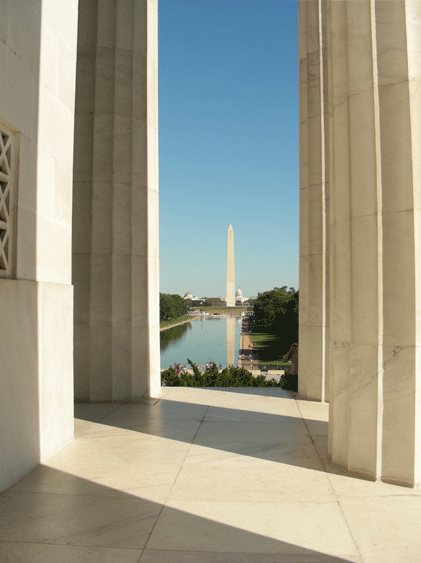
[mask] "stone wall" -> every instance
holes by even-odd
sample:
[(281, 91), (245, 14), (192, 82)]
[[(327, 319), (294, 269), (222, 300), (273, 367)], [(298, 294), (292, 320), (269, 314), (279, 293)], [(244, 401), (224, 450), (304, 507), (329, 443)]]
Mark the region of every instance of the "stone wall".
[(71, 216), (74, 102), (76, 58), (77, 0), (40, 1), (9, 0), (2, 2), (0, 24), (0, 79), (2, 86), (0, 101), (0, 129), (2, 133), (0, 176), (2, 193), (1, 212), (2, 229), (4, 233), (0, 271), (0, 296), (3, 321), (0, 328), (0, 423), (2, 444), (0, 462), (0, 491), (7, 487), (73, 438), (72, 382), (73, 368), (72, 355), (73, 325), (72, 321), (73, 295), (71, 284)]

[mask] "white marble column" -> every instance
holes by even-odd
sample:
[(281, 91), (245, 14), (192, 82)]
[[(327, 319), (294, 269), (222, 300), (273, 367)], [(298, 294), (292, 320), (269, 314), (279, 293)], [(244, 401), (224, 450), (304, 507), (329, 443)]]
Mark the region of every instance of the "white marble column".
[(73, 259), (75, 294), (75, 398), (90, 400), (134, 400), (143, 396), (158, 396), (160, 391), (159, 326), (158, 201), (157, 7), (157, 0), (80, 0), (75, 137), (73, 232)]
[(310, 398), (324, 401), (328, 399), (328, 370), (326, 362), (326, 355), (329, 342), (328, 333), (329, 329), (328, 286), (329, 275), (328, 252), (328, 231), (327, 214), (329, 198), (328, 159), (328, 112), (326, 38), (326, 0), (299, 1), (299, 46), (300, 68), (300, 283), (299, 356), (299, 392)]
[(421, 205), (421, 53), (420, 48), (421, 26), (421, 5), (416, 0), (395, 3), (377, 2), (375, 6), (378, 70), (383, 225), (383, 373), (382, 480), (401, 482), (412, 485), (421, 485), (421, 398), (419, 392), (421, 381), (421, 315), (421, 271), (420, 267), (421, 235), (420, 211)]
[(332, 186), (330, 208), (331, 288), (331, 350), (330, 354), (331, 384), (329, 438), (333, 461), (370, 477), (412, 486), (419, 485), (421, 476), (420, 437), (420, 402), (417, 381), (420, 336), (418, 295), (420, 288), (418, 258), (421, 239), (419, 230), (420, 154), (421, 125), (419, 96), (421, 71), (419, 48), (421, 9), (419, 2), (372, 1), (368, 2), (328, 2), (330, 140), (330, 177)]

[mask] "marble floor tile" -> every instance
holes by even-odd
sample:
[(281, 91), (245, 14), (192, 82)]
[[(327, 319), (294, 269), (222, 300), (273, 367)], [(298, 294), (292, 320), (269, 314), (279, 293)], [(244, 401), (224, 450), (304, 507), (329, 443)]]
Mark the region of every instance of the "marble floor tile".
[(114, 421), (121, 422), (127, 421), (130, 422), (136, 421), (140, 424), (147, 424), (151, 422), (162, 422), (164, 423), (178, 421), (201, 421), (209, 407), (206, 405), (197, 405), (189, 403), (179, 403), (173, 401), (164, 406), (161, 402), (155, 405), (126, 405), (122, 406), (103, 418), (102, 421), (106, 424), (113, 424)]
[(310, 419), (304, 419), (304, 423), (309, 433), (313, 437), (326, 437), (327, 439), (328, 433), (328, 421), (321, 421)]
[(147, 549), (154, 549), (183, 551), (225, 552), (299, 555), (314, 551), (337, 557), (349, 555), (358, 556), (356, 548), (340, 509), (336, 503), (277, 503), (231, 502), (168, 501), (161, 514), (148, 542)]
[(200, 422), (195, 420), (191, 421), (172, 421), (152, 420), (146, 424), (135, 421), (124, 420), (126, 421), (114, 421), (106, 423), (109, 428), (117, 428), (129, 430), (133, 432), (137, 432), (144, 441), (148, 436), (152, 437), (154, 436), (180, 442), (184, 442), (191, 443), (199, 428)]
[(279, 411), (276, 411), (276, 405), (273, 405), (273, 408), (263, 410), (237, 409), (211, 406), (208, 409), (204, 418), (204, 421), (209, 422), (244, 422), (269, 423), (283, 423), (292, 422), (296, 420), (301, 420), (298, 411), (294, 413), (296, 416), (290, 416), (283, 412), (282, 415)]
[(13, 492), (78, 495), (120, 496), (126, 493), (132, 496), (160, 503), (164, 503), (168, 496), (180, 470), (180, 465), (169, 464), (158, 465), (145, 462), (129, 465), (118, 460), (96, 459), (87, 466), (81, 465), (74, 469), (72, 473), (42, 464), (22, 479), (9, 490)]
[(193, 439), (200, 425), (200, 421), (196, 420), (164, 420), (155, 419), (149, 420), (146, 415), (143, 420), (126, 418), (109, 420), (105, 419), (99, 423), (92, 423), (82, 431), (79, 427), (77, 438), (82, 439), (92, 436), (116, 436), (118, 439), (128, 431), (133, 433), (132, 440), (139, 439), (145, 440), (149, 437), (155, 436), (183, 442), (192, 442)]
[(416, 496), (421, 497), (421, 489), (413, 489), (385, 483), (378, 481), (374, 482), (370, 480), (362, 478), (361, 476), (352, 476), (330, 473), (329, 472), (328, 477), (337, 498), (358, 497), (364, 498), (371, 497), (396, 496)]
[(162, 508), (159, 504), (129, 496), (71, 495), (45, 494), (18, 492), (6, 492), (0, 498), (0, 541), (7, 542), (39, 543), (46, 544), (65, 544), (79, 546), (112, 547), (139, 549), (143, 548)]
[(162, 399), (132, 404), (79, 404), (75, 406), (75, 439), (0, 496), (0, 563), (203, 563), (421, 563), (421, 491), (363, 480), (332, 463), (328, 453), (327, 425), (328, 405), (302, 399), (280, 389), (238, 389), (163, 388)]
[[(99, 452), (112, 449), (121, 453), (125, 451), (130, 452), (134, 454), (147, 451), (149, 453), (157, 451), (161, 452), (170, 451), (184, 451), (188, 450), (199, 427), (200, 423), (193, 421), (190, 423), (186, 422), (174, 423), (172, 432), (169, 427), (167, 432), (162, 431), (162, 437), (156, 428), (154, 433), (150, 432), (108, 426), (95, 424), (95, 428), (91, 429), (80, 436), (69, 445), (69, 454), (72, 449), (82, 449), (82, 443), (87, 447), (92, 447)], [(70, 455), (74, 455), (72, 450)]]
[(324, 403), (317, 401), (313, 401), (306, 399), (301, 399), (297, 397), (295, 401), (302, 417), (306, 419), (318, 420), (327, 422), (329, 418), (329, 403)]
[(384, 496), (349, 498), (340, 498), (340, 505), (349, 527), (365, 563), (393, 563), (397, 562), (408, 563), (416, 563), (421, 561), (421, 498), (419, 494), (413, 495), (404, 494)]
[(246, 444), (239, 447), (228, 449), (217, 448), (193, 444), (187, 454), (183, 465), (186, 467), (195, 465), (240, 467), (260, 467), (262, 463), (277, 463), (295, 467), (324, 471), (322, 462), (317, 454), (313, 445), (291, 445), (285, 444), (280, 446), (264, 445), (248, 447)]
[[(194, 439), (194, 446), (203, 446), (211, 450), (211, 456), (220, 457), (219, 452), (228, 452), (250, 458), (265, 459), (281, 462), (287, 459), (291, 461), (299, 450), (307, 448), (306, 456), (311, 452), (312, 461), (321, 466), (320, 461), (316, 454), (312, 442), (302, 421), (297, 419), (284, 424), (262, 424), (251, 422), (238, 423), (234, 422), (203, 422)], [(189, 454), (198, 451), (191, 448)]]
[(112, 440), (103, 438), (96, 438), (92, 440), (75, 441), (71, 444), (44, 462), (46, 466), (86, 478), (93, 478), (119, 471), (131, 471), (146, 465), (155, 465), (158, 474), (164, 470), (167, 465), (181, 466), (186, 456), (190, 445), (184, 442), (180, 443), (162, 439), (139, 441)]
[(79, 419), (93, 422), (97, 422), (101, 421), (104, 417), (108, 415), (112, 412), (119, 409), (121, 405), (114, 403), (75, 403), (74, 408), (74, 415), (76, 419)]
[(173, 551), (151, 550), (145, 549), (139, 563), (352, 563), (361, 563), (362, 561), (358, 555), (353, 556), (337, 557), (311, 551), (298, 550), (294, 553), (265, 554), (259, 553), (228, 553)]
[(213, 447), (218, 447), (226, 449), (244, 446), (263, 445), (277, 445), (288, 444), (307, 445), (311, 444), (311, 440), (301, 419), (288, 419), (288, 422), (281, 423), (279, 422), (262, 424), (257, 422), (245, 422), (241, 424), (234, 422), (205, 422), (201, 425), (193, 443)]
[(3, 563), (138, 563), (142, 550), (91, 547), (51, 545), (28, 543), (15, 543), (17, 542), (4, 543), (0, 542), (0, 561)]
[(75, 418), (74, 421), (74, 437), (75, 439), (86, 432), (87, 432), (93, 427), (94, 423), (92, 422), (81, 419)]
[(284, 403), (280, 409), (286, 409), (290, 406), (293, 410), (297, 409), (294, 399), (290, 393), (279, 388), (214, 388), (210, 389), (202, 388), (180, 388), (168, 388), (163, 400), (164, 405), (174, 401), (212, 406), (226, 407), (229, 408), (235, 404), (235, 408), (246, 408), (248, 405), (251, 410), (260, 410), (261, 405), (268, 405), (276, 403), (281, 397)]
[(295, 503), (306, 502), (321, 503), (336, 502), (336, 498), (327, 476), (324, 472), (278, 464), (271, 463), (266, 466), (242, 467), (205, 467), (201, 466), (185, 467), (181, 470), (172, 489), (168, 500), (186, 500), (232, 502), (238, 501), (245, 502), (288, 502)]

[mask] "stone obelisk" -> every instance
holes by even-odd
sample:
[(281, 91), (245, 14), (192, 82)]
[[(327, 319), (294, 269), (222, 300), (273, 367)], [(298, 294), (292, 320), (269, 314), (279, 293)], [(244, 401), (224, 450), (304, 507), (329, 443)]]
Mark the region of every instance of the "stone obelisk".
[(227, 261), (227, 282), (226, 305), (227, 307), (231, 306), (235, 306), (235, 283), (234, 260), (234, 235), (232, 225), (230, 224), (228, 231)]

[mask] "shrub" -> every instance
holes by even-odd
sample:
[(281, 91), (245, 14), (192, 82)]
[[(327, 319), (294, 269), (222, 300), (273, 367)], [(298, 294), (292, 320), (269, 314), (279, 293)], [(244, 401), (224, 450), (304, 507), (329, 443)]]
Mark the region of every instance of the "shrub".
[(247, 369), (234, 367), (226, 368), (220, 372), (216, 364), (212, 363), (210, 367), (202, 374), (195, 364), (189, 358), (188, 362), (193, 370), (193, 374), (186, 373), (177, 375), (175, 368), (171, 368), (163, 372), (161, 378), (162, 384), (169, 386), (208, 387), (281, 387), (285, 385), (283, 381), (278, 382), (274, 379), (267, 381), (263, 375), (255, 377)]
[(290, 374), (290, 368), (285, 368), (285, 373), (281, 380), (284, 384), (282, 385), (284, 389), (293, 391), (297, 392), (298, 390), (298, 375), (294, 375)]

